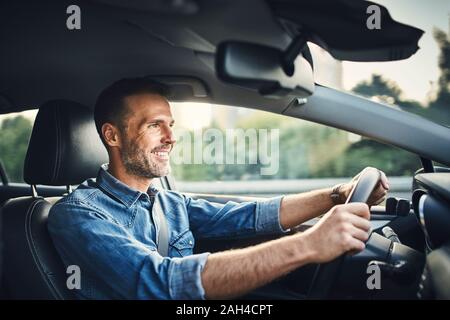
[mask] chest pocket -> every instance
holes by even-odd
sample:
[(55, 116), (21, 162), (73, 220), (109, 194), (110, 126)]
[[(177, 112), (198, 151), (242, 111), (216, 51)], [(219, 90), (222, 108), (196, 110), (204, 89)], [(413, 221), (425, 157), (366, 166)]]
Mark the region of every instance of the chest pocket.
[(192, 255), (195, 242), (192, 232), (188, 230), (175, 237), (171, 242), (169, 245), (172, 252), (172, 256), (178, 256), (182, 257), (190, 255)]

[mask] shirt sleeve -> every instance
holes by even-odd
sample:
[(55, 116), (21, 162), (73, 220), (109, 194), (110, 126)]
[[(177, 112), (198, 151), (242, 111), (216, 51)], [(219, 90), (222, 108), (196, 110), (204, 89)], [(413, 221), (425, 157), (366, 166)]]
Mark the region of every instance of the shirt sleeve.
[(197, 254), (181, 258), (162, 257), (155, 249), (145, 245), (131, 236), (126, 228), (110, 220), (94, 209), (83, 203), (63, 203), (54, 205), (50, 213), (48, 227), (50, 234), (57, 249), (66, 264), (79, 265), (83, 284), (83, 274), (94, 276), (94, 280), (100, 282), (102, 287), (107, 287), (111, 299), (205, 299), (205, 293), (201, 281), (201, 274), (209, 253)]
[(197, 238), (247, 237), (258, 234), (280, 234), (286, 232), (282, 227), (280, 223), (280, 205), (282, 196), (260, 201), (238, 203), (230, 201), (225, 204), (214, 203), (201, 199), (193, 199), (184, 195), (191, 229)]

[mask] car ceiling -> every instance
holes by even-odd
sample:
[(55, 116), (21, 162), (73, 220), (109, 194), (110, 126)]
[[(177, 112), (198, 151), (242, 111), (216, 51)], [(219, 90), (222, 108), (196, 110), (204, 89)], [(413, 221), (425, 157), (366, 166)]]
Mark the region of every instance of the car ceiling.
[[(179, 100), (201, 101), (227, 105), (244, 106), (281, 113), (291, 101), (292, 97), (277, 99), (261, 96), (255, 91), (227, 84), (217, 79), (214, 66), (214, 55), (216, 46), (223, 41), (232, 39), (263, 44), (282, 49), (289, 45), (291, 36), (273, 15), (274, 10), (286, 13), (286, 1), (272, 1), (249, 0), (241, 1), (217, 0), (152, 1), (136, 0), (130, 1), (108, 0), (86, 1), (29, 1), (17, 0), (9, 2), (1, 1), (0, 6), (0, 40), (2, 44), (0, 55), (0, 113), (4, 113), (35, 108), (46, 101), (54, 99), (64, 99), (73, 100), (92, 107), (100, 90), (120, 78), (142, 76), (161, 76), (168, 75), (193, 79), (204, 85), (207, 96), (187, 94), (180, 94)], [(66, 25), (66, 7), (76, 3), (81, 9), (81, 30), (67, 30)], [(278, 2), (283, 6), (273, 6)], [(342, 55), (342, 47), (337, 53)], [(339, 0), (346, 3), (351, 0)]]
[[(289, 44), (289, 37), (274, 21), (267, 6), (261, 1), (248, 0), (243, 2), (217, 1), (202, 1), (201, 10), (194, 16), (135, 11), (84, 1), (77, 2), (81, 9), (81, 30), (71, 31), (66, 28), (66, 8), (72, 1), (47, 1), (31, 2), (15, 1), (8, 4), (6, 10), (0, 9), (3, 15), (14, 16), (14, 21), (2, 15), (1, 38), (4, 44), (1, 54), (0, 92), (3, 96), (2, 113), (32, 108), (48, 100), (62, 98), (76, 101), (92, 107), (100, 90), (120, 78), (153, 75), (185, 75), (200, 79), (207, 84), (209, 98), (200, 100), (232, 105), (263, 105), (275, 111), (285, 107), (287, 101), (260, 97), (257, 93), (242, 89), (222, 83), (215, 77), (213, 53), (217, 44), (225, 38), (251, 40), (282, 48)], [(181, 27), (183, 32), (174, 32)], [(240, 101), (234, 101), (238, 96)]]

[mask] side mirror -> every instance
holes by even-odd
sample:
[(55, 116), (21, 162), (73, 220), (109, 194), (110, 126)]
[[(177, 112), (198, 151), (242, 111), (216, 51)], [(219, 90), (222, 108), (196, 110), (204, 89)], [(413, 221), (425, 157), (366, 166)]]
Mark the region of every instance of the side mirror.
[(280, 97), (291, 95), (302, 98), (310, 96), (314, 90), (313, 70), (311, 64), (300, 54), (291, 55), (293, 58), (286, 60), (286, 53), (279, 49), (258, 44), (234, 41), (227, 41), (218, 45), (216, 56), (216, 71), (219, 78), (223, 81), (232, 84), (256, 90), (262, 95), (276, 97)]

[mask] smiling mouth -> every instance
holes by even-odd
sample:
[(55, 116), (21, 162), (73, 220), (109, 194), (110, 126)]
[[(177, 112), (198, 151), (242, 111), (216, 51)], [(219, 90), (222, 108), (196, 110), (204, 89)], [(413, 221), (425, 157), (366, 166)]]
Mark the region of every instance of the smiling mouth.
[(165, 161), (169, 159), (169, 151), (153, 151), (152, 154), (156, 156), (156, 158), (160, 160)]

